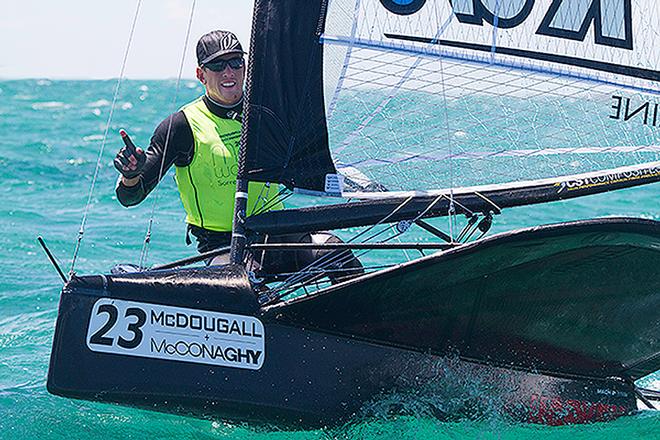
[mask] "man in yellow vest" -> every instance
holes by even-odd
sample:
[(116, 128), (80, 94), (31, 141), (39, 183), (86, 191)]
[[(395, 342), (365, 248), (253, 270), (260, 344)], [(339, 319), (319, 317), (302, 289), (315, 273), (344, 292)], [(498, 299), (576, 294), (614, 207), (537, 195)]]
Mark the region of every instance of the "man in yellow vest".
[[(123, 206), (133, 206), (143, 201), (170, 167), (174, 164), (176, 181), (187, 217), (188, 231), (197, 238), (199, 253), (230, 245), (236, 187), (245, 69), (244, 51), (236, 36), (230, 32), (217, 30), (201, 36), (196, 48), (198, 64), (196, 76), (206, 89), (205, 95), (186, 105), (159, 124), (146, 151), (134, 146), (124, 131), (120, 132), (126, 144), (118, 153), (113, 164), (121, 174), (116, 189), (117, 198)], [(332, 261), (332, 251), (318, 249), (293, 252), (273, 252), (251, 259), (253, 264), (260, 260), (270, 273), (281, 273), (298, 271), (321, 258)], [(255, 182), (249, 182), (247, 216), (257, 212), (283, 208), (282, 203), (276, 200), (279, 190), (278, 186)], [(333, 270), (327, 274), (333, 282), (362, 273), (362, 266), (350, 251), (343, 251), (339, 258), (334, 258)], [(342, 241), (330, 233), (316, 233), (272, 237), (270, 242), (338, 243)]]
[[(114, 162), (115, 166), (121, 174), (116, 189), (117, 198), (123, 206), (134, 206), (145, 198), (171, 166), (175, 166), (175, 178), (187, 216), (186, 220), (189, 230), (197, 239), (199, 252), (204, 252), (230, 244), (231, 238), (243, 99), (243, 89), (245, 74), (244, 51), (236, 36), (229, 31), (213, 31), (201, 37), (196, 48), (198, 64), (195, 75), (205, 87), (205, 95), (186, 105), (180, 110), (162, 121), (153, 134), (150, 144), (146, 151), (131, 145), (126, 134), (121, 132), (128, 145), (120, 150)], [(282, 209), (282, 203), (270, 203), (280, 189), (261, 183), (250, 183), (247, 215), (266, 207), (270, 209)]]

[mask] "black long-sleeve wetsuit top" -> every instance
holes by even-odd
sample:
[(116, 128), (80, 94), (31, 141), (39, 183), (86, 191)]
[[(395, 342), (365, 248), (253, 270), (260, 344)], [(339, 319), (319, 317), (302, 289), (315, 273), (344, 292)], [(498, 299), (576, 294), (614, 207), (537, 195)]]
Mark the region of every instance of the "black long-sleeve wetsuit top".
[[(195, 142), (191, 127), (182, 111), (177, 111), (162, 121), (155, 130), (149, 146), (146, 150), (146, 160), (140, 176), (139, 183), (131, 187), (125, 187), (119, 178), (115, 193), (120, 203), (125, 206), (133, 206), (142, 202), (158, 183), (161, 166), (164, 157), (163, 171), (161, 177), (168, 171), (173, 164), (180, 167), (188, 166), (193, 159)], [(221, 106), (212, 101), (205, 95), (202, 100), (212, 113), (222, 118), (233, 119), (240, 119), (242, 112), (242, 101), (230, 107)], [(168, 129), (170, 133), (168, 142), (167, 137)]]

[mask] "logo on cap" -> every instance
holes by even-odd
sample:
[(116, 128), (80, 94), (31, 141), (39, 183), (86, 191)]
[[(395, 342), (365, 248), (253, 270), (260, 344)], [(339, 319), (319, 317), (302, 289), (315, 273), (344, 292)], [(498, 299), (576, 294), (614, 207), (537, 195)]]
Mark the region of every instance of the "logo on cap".
[(209, 62), (214, 59), (223, 55), (237, 53), (244, 54), (242, 47), (236, 35), (228, 31), (216, 30), (203, 35), (198, 42), (197, 47), (197, 52), (198, 64), (202, 65)]
[(231, 50), (235, 49), (241, 51), (241, 46), (236, 36), (232, 33), (226, 33), (222, 38), (220, 42), (220, 50), (223, 51)]

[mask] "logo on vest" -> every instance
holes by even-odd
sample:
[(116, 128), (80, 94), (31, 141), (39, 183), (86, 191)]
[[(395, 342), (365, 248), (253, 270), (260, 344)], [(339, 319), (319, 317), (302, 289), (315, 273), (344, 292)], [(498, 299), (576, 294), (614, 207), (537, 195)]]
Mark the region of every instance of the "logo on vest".
[(211, 155), (213, 162), (213, 171), (216, 182), (220, 186), (235, 185), (238, 168), (235, 151), (231, 151), (224, 143), (216, 143), (211, 148)]

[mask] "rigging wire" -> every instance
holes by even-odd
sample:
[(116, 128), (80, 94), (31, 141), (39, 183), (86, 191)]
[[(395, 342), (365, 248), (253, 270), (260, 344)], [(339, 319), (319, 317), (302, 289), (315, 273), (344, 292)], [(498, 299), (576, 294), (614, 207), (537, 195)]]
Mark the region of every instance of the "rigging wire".
[(447, 143), (449, 162), (449, 197), (448, 222), (449, 236), (451, 240), (450, 243), (454, 243), (454, 235), (456, 224), (456, 212), (454, 198), (454, 186), (455, 182), (454, 169), (454, 157), (452, 139), (450, 131), (448, 104), (445, 81), (444, 67), (442, 59), (442, 54), (438, 54), (438, 58), (440, 67), (440, 75), (441, 93), (444, 104), (444, 116), (446, 127)]
[[(295, 285), (305, 281), (308, 270), (330, 264), (344, 258), (352, 258), (352, 253), (341, 252), (337, 254), (329, 254), (325, 255), (304, 267), (295, 275), (285, 280), (282, 284), (271, 290), (272, 294), (277, 294)], [(378, 222), (353, 237), (347, 241), (348, 243), (352, 242), (361, 236), (387, 221), (390, 217), (394, 215), (413, 199), (412, 195), (406, 199), (390, 213)], [(361, 242), (366, 242), (374, 236), (365, 239)], [(289, 293), (279, 296), (280, 298), (288, 294)], [(380, 235), (380, 232), (375, 234)], [(342, 261), (343, 263), (347, 261)]]
[[(176, 84), (174, 97), (172, 101), (172, 110), (169, 117), (168, 126), (157, 182), (163, 178), (164, 165), (170, 140), (174, 109), (176, 106), (180, 89), (180, 85), (186, 56), (192, 25), (196, 4), (196, 0), (193, 0), (191, 8), (183, 48)], [(159, 198), (159, 185), (156, 185), (154, 196), (146, 233), (140, 255), (138, 267), (142, 270), (146, 264), (150, 244), (155, 213)]]
[(279, 203), (283, 203), (290, 198), (293, 194), (292, 192), (288, 192), (288, 188), (282, 188), (275, 196), (251, 213), (252, 217), (253, 216), (264, 213), (271, 210), (275, 206)]
[[(314, 261), (300, 271), (298, 277), (292, 277), (283, 284), (273, 291), (280, 292), (289, 289), (287, 293), (280, 295), (279, 298), (287, 295), (296, 289), (290, 287), (298, 284), (308, 282), (308, 277), (311, 269), (328, 270), (334, 265), (341, 266), (354, 258), (358, 259), (371, 251), (367, 250), (356, 256), (351, 251), (343, 251), (328, 254)], [(353, 243), (358, 238), (373, 230), (377, 227), (384, 224), (389, 218), (395, 214), (414, 198), (411, 196), (405, 200), (389, 214), (378, 222), (352, 237), (346, 243)], [(360, 243), (366, 243), (391, 230), (395, 230), (395, 227), (389, 225), (384, 228), (360, 240)], [(415, 219), (421, 218), (441, 197), (439, 197), (426, 209)], [(380, 241), (383, 243), (402, 234), (404, 231)], [(310, 279), (313, 281), (321, 277)]]
[(132, 43), (141, 6), (143, 0), (137, 0), (137, 3), (129, 34), (126, 48), (123, 58), (119, 76), (116, 83), (114, 93), (99, 152), (96, 165), (82, 219), (72, 259), (69, 275), (70, 278), (75, 275), (75, 266), (85, 231), (86, 224), (92, 200), (93, 194), (101, 165), (102, 158), (113, 117), (119, 93), (120, 87), (124, 78), (126, 64)]
[[(354, 258), (359, 259), (371, 251), (367, 250), (356, 256), (351, 251), (343, 251), (328, 254), (311, 263), (307, 266), (275, 288), (269, 291), (267, 304), (274, 302), (290, 294), (302, 285), (313, 282), (323, 277), (323, 275), (313, 275), (314, 270), (326, 271), (330, 265), (341, 266)], [(376, 224), (358, 234), (348, 241), (350, 243), (356, 238), (362, 235), (383, 223), (409, 202), (413, 198), (409, 198), (404, 201), (392, 212)], [(410, 222), (412, 223), (424, 217), (428, 211), (432, 209), (445, 195), (439, 195), (421, 212)], [(394, 228), (390, 226), (372, 234), (361, 241), (366, 242)], [(379, 243), (384, 243), (397, 238), (408, 230), (406, 229), (384, 239)]]
[[(268, 181), (262, 188), (251, 210), (249, 211), (251, 216), (253, 216), (269, 211), (279, 203), (283, 203), (293, 194), (285, 187), (281, 188), (273, 197), (270, 197), (270, 191), (273, 184)], [(263, 196), (264, 187), (267, 187), (266, 195)], [(260, 200), (261, 204), (259, 205)]]
[[(270, 192), (271, 187), (270, 186), (270, 182), (265, 182), (261, 187), (261, 189), (257, 197), (252, 206), (252, 209), (246, 209), (246, 213), (251, 213), (256, 211), (259, 207), (259, 202), (262, 202), (260, 207), (262, 207), (268, 203), (268, 196)], [(266, 196), (263, 195), (264, 191), (267, 187)], [(249, 195), (249, 188), (248, 193)]]

